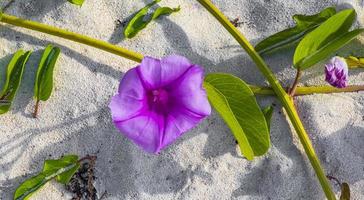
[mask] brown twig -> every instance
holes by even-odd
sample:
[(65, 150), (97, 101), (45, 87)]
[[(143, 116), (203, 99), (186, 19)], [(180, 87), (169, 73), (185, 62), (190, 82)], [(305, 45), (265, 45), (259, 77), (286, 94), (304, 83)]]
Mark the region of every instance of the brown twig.
[(331, 180), (335, 181), (341, 188), (342, 183), (335, 177), (330, 175), (325, 176), (330, 180)]
[(39, 108), (40, 100), (37, 100), (35, 104), (34, 110), (33, 114), (32, 114), (34, 118), (37, 118), (38, 113), (39, 111), (38, 112)]
[(302, 71), (299, 69), (297, 69), (297, 71), (295, 79), (291, 87), (288, 92), (288, 94), (292, 97), (294, 96), (298, 85), (299, 80), (302, 74)]
[(77, 162), (80, 163), (86, 160), (92, 161), (90, 160), (96, 160), (97, 158), (97, 156), (93, 156), (87, 155), (86, 156), (78, 160)]

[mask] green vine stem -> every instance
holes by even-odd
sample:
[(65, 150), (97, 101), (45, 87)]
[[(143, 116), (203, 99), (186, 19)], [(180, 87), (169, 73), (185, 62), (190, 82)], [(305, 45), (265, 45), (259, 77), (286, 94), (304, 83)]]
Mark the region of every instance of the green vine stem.
[[(353, 85), (343, 88), (337, 88), (330, 86), (314, 86), (304, 87), (304, 86), (296, 88), (295, 96), (309, 95), (314, 94), (325, 94), (338, 93), (353, 92), (364, 91), (364, 86), (360, 85)], [(274, 91), (271, 87), (264, 87), (252, 85), (249, 85), (251, 89), (255, 95), (276, 95)]]
[[(307, 134), (299, 117), (292, 101), (289, 95), (285, 91), (264, 61), (258, 54), (253, 47), (245, 38), (229, 21), (213, 4), (206, 0), (198, 0), (205, 8), (219, 20), (224, 27), (228, 30), (247, 52), (252, 58), (269, 82), (272, 88), (258, 88), (257, 86), (253, 86), (253, 92), (270, 95), (274, 93), (279, 99), (286, 110), (289, 117), (297, 133), (309, 159), (316, 173), (324, 191), (328, 199), (335, 199), (335, 196), (328, 181), (317, 157)], [(18, 18), (7, 14), (2, 14), (0, 21), (9, 24), (41, 32), (67, 39), (94, 47), (120, 56), (137, 62), (141, 62), (143, 55), (106, 42), (58, 28), (35, 22)], [(300, 92), (309, 94), (317, 92), (329, 93), (330, 92), (342, 92), (331, 88), (325, 88), (327, 87), (306, 89), (298, 87), (297, 94), (301, 93)], [(359, 86), (353, 86), (352, 91), (357, 91)], [(360, 88), (361, 91), (364, 88)]]
[(303, 125), (295, 108), (294, 104), (290, 97), (285, 91), (268, 66), (254, 48), (249, 42), (228, 19), (219, 11), (217, 7), (210, 2), (210, 0), (196, 0), (209, 11), (225, 28), (237, 41), (241, 45), (256, 64), (259, 69), (268, 81), (278, 98), (281, 102), (286, 111), (289, 118), (292, 124), (295, 129), (314, 170), (318, 178), (326, 197), (330, 200), (336, 199), (335, 195), (327, 178), (313, 147), (308, 135), (305, 130)]
[(143, 58), (143, 55), (139, 53), (131, 51), (121, 47), (116, 46), (104, 41), (99, 40), (86, 36), (76, 33), (61, 29), (47, 25), (32, 21), (26, 20), (2, 13), (0, 13), (0, 21), (9, 24), (41, 32), (63, 38), (80, 43), (84, 44), (106, 51), (123, 57), (140, 63)]

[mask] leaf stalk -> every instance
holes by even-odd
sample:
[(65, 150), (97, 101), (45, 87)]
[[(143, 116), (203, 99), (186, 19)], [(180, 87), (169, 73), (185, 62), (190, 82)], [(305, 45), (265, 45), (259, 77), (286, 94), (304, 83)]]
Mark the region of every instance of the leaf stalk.
[(39, 110), (40, 100), (36, 100), (36, 101), (33, 114), (32, 113), (33, 118), (37, 118)]
[(296, 91), (299, 81), (300, 78), (302, 74), (302, 72), (299, 68), (298, 70), (297, 68), (296, 75), (295, 79), (290, 89), (289, 90), (288, 94), (292, 97), (295, 96)]

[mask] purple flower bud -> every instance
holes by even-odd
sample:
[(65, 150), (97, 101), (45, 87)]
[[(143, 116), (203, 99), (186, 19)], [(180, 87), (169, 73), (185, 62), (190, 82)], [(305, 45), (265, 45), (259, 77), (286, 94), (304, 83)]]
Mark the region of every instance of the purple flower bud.
[(115, 125), (124, 135), (146, 151), (156, 153), (179, 138), (185, 132), (197, 125), (200, 121), (211, 113), (211, 108), (205, 91), (202, 85), (204, 78), (203, 68), (197, 65), (190, 63), (185, 57), (173, 55), (160, 60), (149, 57), (145, 57), (140, 65), (126, 72), (120, 83), (118, 93), (113, 97), (109, 106), (111, 110), (112, 118)]
[(343, 88), (347, 86), (348, 82), (348, 66), (344, 58), (343, 58), (336, 56), (335, 55), (325, 66), (326, 81), (331, 85), (338, 88)]

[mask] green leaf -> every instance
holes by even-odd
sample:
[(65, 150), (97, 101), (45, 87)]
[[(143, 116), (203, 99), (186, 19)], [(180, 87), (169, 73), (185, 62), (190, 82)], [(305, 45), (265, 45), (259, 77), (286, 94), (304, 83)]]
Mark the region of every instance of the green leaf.
[(226, 123), (231, 130), (237, 140), (242, 153), (248, 160), (252, 160), (255, 156), (259, 156), (266, 153), (270, 145), (270, 141), (268, 127), (262, 111), (256, 101), (254, 94), (246, 83), (233, 75), (220, 73), (206, 75), (204, 86), (207, 92), (208, 98), (210, 102)]
[(346, 33), (338, 37), (319, 49), (313, 53), (306, 57), (295, 66), (299, 66), (300, 69), (306, 69), (321, 61), (327, 58), (334, 52), (338, 50), (342, 47), (347, 44), (356, 37), (364, 31), (364, 29), (356, 29), (356, 30), (349, 32)]
[(69, 2), (76, 5), (82, 6), (82, 4), (83, 4), (85, 0), (66, 0)]
[(3, 90), (0, 94), (0, 100), (9, 102), (7, 103), (9, 104), (1, 105), (0, 106), (0, 114), (4, 114), (4, 113), (8, 112), (15, 97), (18, 89), (20, 85), (24, 70), (26, 62), (28, 61), (30, 54), (31, 56), (31, 51), (25, 52), (22, 50), (20, 50), (15, 53), (13, 57), (9, 63), (7, 68), (6, 79)]
[(350, 200), (350, 188), (348, 184), (349, 183), (345, 183), (345, 182), (341, 184), (341, 193), (340, 200)]
[(317, 14), (313, 15), (302, 15), (298, 14), (293, 16), (293, 20), (296, 22), (297, 26), (303, 27), (307, 27), (312, 26), (312, 25), (317, 26), (332, 16), (336, 14), (336, 10), (335, 7), (329, 7), (327, 8), (326, 8)]
[(295, 68), (300, 69), (306, 69), (312, 66), (318, 62), (322, 60), (327, 58), (331, 54), (336, 51), (349, 42), (364, 30), (359, 29), (349, 32), (348, 31), (354, 21), (356, 15), (354, 9), (348, 9), (340, 12), (331, 17), (317, 28), (305, 36), (298, 45), (295, 52), (293, 62)]
[[(62, 159), (56, 160), (46, 160), (44, 164), (43, 171), (55, 171), (63, 168), (64, 169), (68, 169), (56, 176), (56, 180), (61, 183), (66, 184), (67, 184), (72, 177), (74, 173), (78, 170), (79, 166), (78, 160), (78, 156), (74, 155), (69, 155), (62, 157)], [(73, 166), (73, 167), (70, 166), (74, 165)]]
[(55, 66), (57, 60), (60, 54), (60, 48), (56, 47), (51, 46), (53, 45), (48, 45), (44, 51), (39, 64), (36, 76), (34, 90), (34, 97), (35, 99), (44, 101), (48, 100), (52, 92), (53, 88), (53, 73)]
[(14, 200), (28, 199), (35, 192), (43, 186), (49, 181), (54, 178), (59, 182), (64, 184), (68, 183), (70, 179), (80, 166), (78, 162), (78, 156), (74, 155), (68, 155), (56, 160), (46, 160), (44, 164), (42, 172), (35, 176), (23, 182), (16, 190), (14, 194)]
[(270, 133), (270, 128), (271, 120), (273, 113), (274, 109), (272, 105), (265, 107), (262, 111), (264, 115), (267, 125), (269, 131)]
[(304, 15), (294, 15), (292, 19), (296, 22), (296, 26), (289, 28), (277, 33), (272, 35), (258, 43), (255, 48), (258, 53), (263, 54), (269, 53), (273, 52), (277, 50), (296, 45), (304, 36), (304, 35), (308, 33), (325, 21), (330, 17), (336, 13), (335, 7), (330, 7), (323, 10), (317, 14), (308, 16)]
[(159, 7), (161, 8), (157, 8), (155, 12), (153, 13), (152, 20), (156, 19), (161, 16), (164, 15), (169, 15), (173, 13), (174, 12), (178, 12), (180, 9), (180, 7), (175, 8), (163, 7)]
[(153, 20), (163, 15), (168, 15), (174, 12), (180, 11), (180, 7), (176, 8), (163, 7), (156, 9), (152, 16), (148, 16), (148, 13), (151, 7), (157, 3), (161, 1), (162, 0), (156, 0), (148, 4), (143, 8), (139, 10), (129, 22), (124, 30), (124, 35), (126, 38), (130, 38), (134, 37), (137, 33), (143, 29)]

